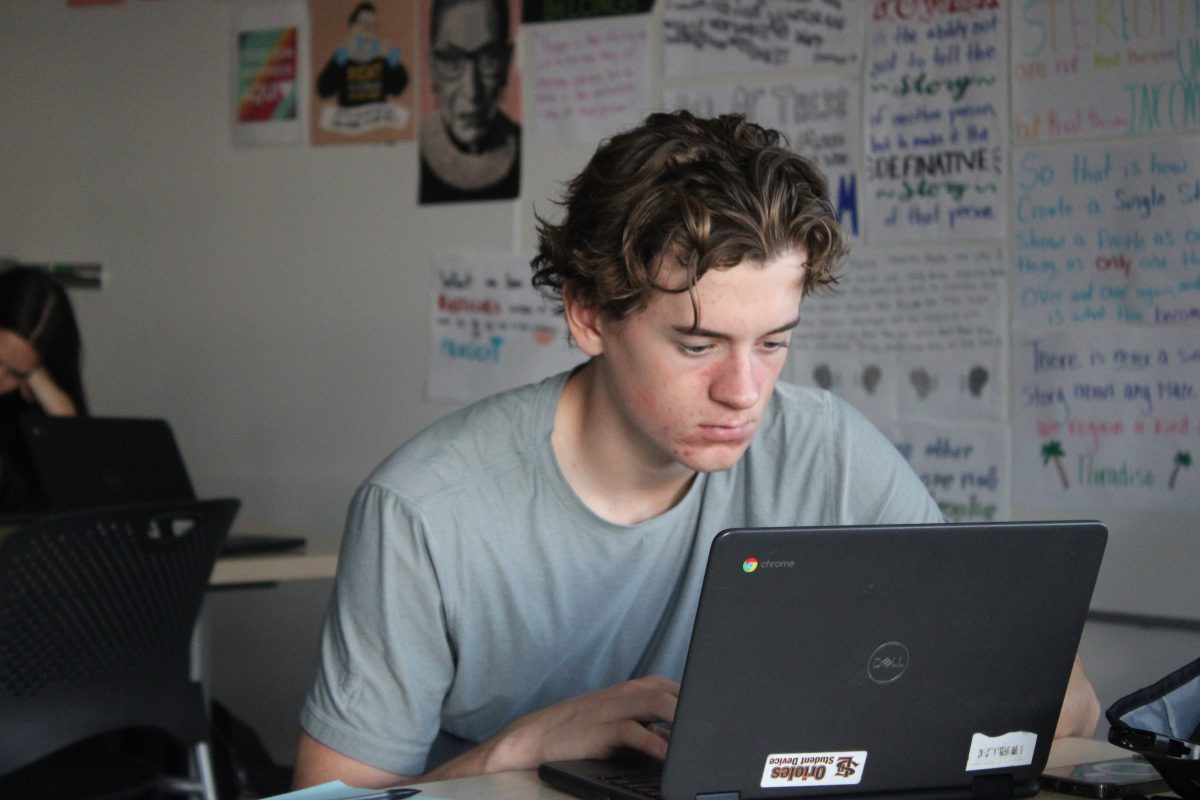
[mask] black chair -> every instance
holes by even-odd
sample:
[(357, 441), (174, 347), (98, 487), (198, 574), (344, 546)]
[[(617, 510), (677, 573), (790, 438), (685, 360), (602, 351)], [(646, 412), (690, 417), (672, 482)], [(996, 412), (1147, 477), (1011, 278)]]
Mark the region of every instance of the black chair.
[[(176, 503), (122, 506), (56, 515), (22, 525), (0, 540), (0, 796), (46, 798), (139, 797), (149, 790), (217, 799), (207, 742), (208, 723), (203, 688), (190, 675), (191, 639), (218, 550), (240, 505), (234, 498)], [(177, 765), (185, 777), (173, 778), (141, 748), (129, 746), (148, 730), (168, 734), (189, 757)]]

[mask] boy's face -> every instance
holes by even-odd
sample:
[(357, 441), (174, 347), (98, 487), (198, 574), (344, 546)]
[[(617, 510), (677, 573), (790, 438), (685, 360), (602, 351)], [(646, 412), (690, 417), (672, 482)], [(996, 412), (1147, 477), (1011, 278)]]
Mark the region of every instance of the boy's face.
[[(805, 256), (797, 251), (761, 263), (746, 261), (730, 269), (708, 271), (695, 286), (701, 316), (694, 332), (694, 312), (688, 293), (655, 292), (646, 308), (618, 321), (596, 318), (596, 362), (620, 433), (648, 467), (669, 469), (678, 464), (692, 471), (710, 472), (732, 468), (750, 444), (784, 363), (793, 328), (798, 324)], [(666, 254), (659, 285), (666, 288), (683, 285), (683, 269), (673, 257)]]

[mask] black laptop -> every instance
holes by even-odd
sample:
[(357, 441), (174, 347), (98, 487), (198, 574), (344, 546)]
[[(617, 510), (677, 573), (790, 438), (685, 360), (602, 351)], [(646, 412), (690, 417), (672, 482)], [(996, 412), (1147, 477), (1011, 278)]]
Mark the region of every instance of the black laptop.
[(999, 800), (1037, 793), (1106, 542), (1107, 530), (1099, 522), (1050, 522), (728, 530), (716, 536), (710, 552), (665, 764), (642, 758), (544, 763), (538, 773), (545, 782), (581, 797), (684, 800), (744, 800), (748, 798), (861, 796), (903, 798)]
[[(196, 496), (173, 432), (166, 420), (153, 418), (77, 417), (28, 417), (21, 423), (39, 485), (42, 513), (54, 513), (115, 505), (155, 502), (193, 501)], [(303, 537), (237, 533), (228, 535), (222, 547), (223, 556), (297, 549), (306, 543)]]

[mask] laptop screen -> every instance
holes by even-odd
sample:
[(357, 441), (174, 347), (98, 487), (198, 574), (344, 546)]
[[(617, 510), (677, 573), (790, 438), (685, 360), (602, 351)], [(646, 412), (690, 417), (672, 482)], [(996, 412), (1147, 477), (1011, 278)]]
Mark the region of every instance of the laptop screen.
[(23, 421), (24, 433), (40, 486), (44, 511), (57, 512), (131, 503), (185, 501), (195, 499), (193, 488), (173, 434), (167, 422), (161, 419), (86, 417), (37, 417)]
[[(662, 796), (671, 800), (704, 796), (754, 798), (868, 794), (873, 796), (1006, 797), (1032, 795), (1048, 754), (1106, 541), (1105, 526), (1094, 522), (1050, 522), (806, 528), (735, 529), (718, 534), (711, 547), (661, 783)], [(575, 762), (565, 766), (544, 765), (539, 774), (554, 785), (587, 796), (585, 772), (606, 772), (603, 762)]]

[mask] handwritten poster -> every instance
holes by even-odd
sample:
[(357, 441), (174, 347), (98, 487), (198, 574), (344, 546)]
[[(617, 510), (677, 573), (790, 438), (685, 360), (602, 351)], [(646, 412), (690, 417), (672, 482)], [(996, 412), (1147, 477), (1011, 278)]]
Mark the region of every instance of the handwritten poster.
[(976, 4), (935, 4), (879, 3), (867, 27), (864, 212), (870, 241), (921, 241), (932, 237), (944, 239), (1002, 239), (1005, 231), (1007, 68), (1007, 28), (1004, 10), (974, 10)]
[(1010, 513), (1010, 493), (1008, 428), (1000, 424), (967, 424), (906, 422), (895, 425), (888, 433), (899, 451), (905, 456), (939, 506), (947, 522), (996, 521), (1007, 519)]
[(701, 116), (713, 116), (725, 113), (740, 113), (756, 123), (783, 133), (792, 149), (812, 160), (826, 177), (840, 222), (851, 235), (857, 235), (860, 228), (857, 189), (857, 169), (861, 126), (859, 81), (847, 77), (829, 76), (814, 76), (801, 81), (744, 82), (731, 86), (664, 91), (664, 107), (669, 110), (686, 109)]
[(529, 383), (569, 368), (585, 358), (581, 352), (568, 345), (565, 322), (530, 284), (529, 258), (488, 252), (456, 251), (435, 254), (433, 264), (436, 277), (431, 306), (430, 354), (427, 387), (427, 399), (470, 402), (496, 392)]
[(1200, 471), (1191, 467), (1200, 447), (1200, 341), (1168, 331), (1130, 327), (1121, 329), (1061, 330), (1017, 337), (1013, 346), (1014, 404), (1013, 491), (1032, 507), (1069, 508), (1092, 514), (1099, 509), (1143, 509), (1161, 512), (1195, 513)]
[(1013, 137), (1021, 142), (1046, 141), (1067, 137), (1090, 137), (1200, 130), (1200, 84), (1196, 83), (1200, 70), (1200, 5), (1190, 2), (1062, 2), (1058, 0), (1026, 0), (1012, 4), (1012, 47)]
[(304, 89), (307, 73), (307, 13), (302, 3), (282, 3), (274, 5), (238, 8), (233, 11), (235, 105), (234, 120), (234, 140), (237, 145), (302, 143), (306, 136), (307, 93)]
[(1090, 323), (1172, 325), (1200, 323), (1200, 169), (1200, 137), (1169, 137), (1107, 143), (1080, 143), (1017, 150), (1014, 157), (1013, 229), (1014, 285), (1014, 323), (1018, 328), (1032, 325), (1073, 327)]
[(858, 64), (860, 46), (861, 16), (867, 4), (859, 2), (830, 2), (826, 0), (667, 0), (663, 14), (664, 73), (666, 77), (695, 77), (821, 65)]
[(819, 385), (844, 397), (882, 428), (898, 418), (982, 420), (1004, 419), (1006, 312), (1004, 300), (1005, 274), (1002, 250), (998, 247), (941, 245), (914, 251), (854, 250), (832, 296), (812, 295), (801, 303), (801, 323), (793, 337), (788, 376), (793, 382)]
[(532, 97), (539, 142), (546, 145), (571, 146), (594, 145), (607, 136), (637, 124), (649, 110), (648, 83), (651, 72), (649, 23), (641, 17), (633, 17), (529, 27), (526, 31), (533, 53)]

